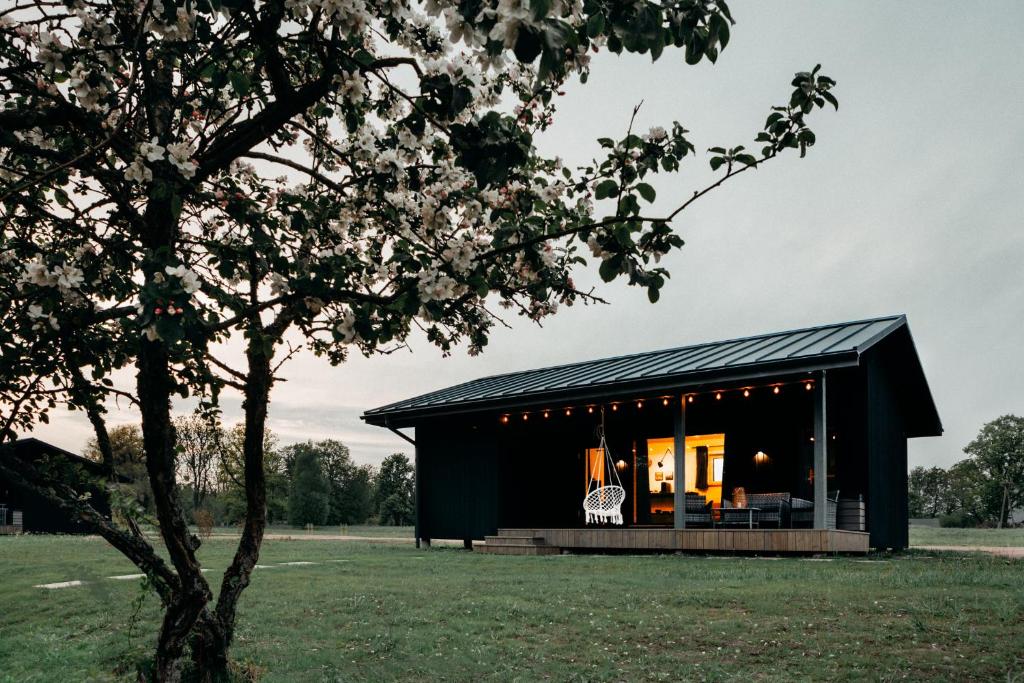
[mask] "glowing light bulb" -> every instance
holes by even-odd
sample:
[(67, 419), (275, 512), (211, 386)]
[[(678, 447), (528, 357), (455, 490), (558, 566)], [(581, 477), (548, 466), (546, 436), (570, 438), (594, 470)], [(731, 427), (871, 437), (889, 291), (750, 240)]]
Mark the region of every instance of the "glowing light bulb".
[(773, 389), (773, 394), (778, 395), (780, 392), (780, 387), (776, 386)]
[(690, 395), (687, 400), (688, 400), (689, 403), (693, 403), (695, 399), (696, 398), (692, 395)]
[(744, 397), (748, 397), (750, 396), (750, 392), (749, 389), (744, 389), (743, 394)]
[(715, 400), (721, 400), (722, 396), (722, 393), (720, 392), (716, 392), (715, 398), (717, 399)]

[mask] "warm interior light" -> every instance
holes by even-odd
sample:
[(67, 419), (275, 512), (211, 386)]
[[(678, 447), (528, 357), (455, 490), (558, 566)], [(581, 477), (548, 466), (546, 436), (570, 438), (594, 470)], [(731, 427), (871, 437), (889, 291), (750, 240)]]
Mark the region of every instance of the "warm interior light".
[(572, 409), (566, 409), (565, 411), (565, 415), (568, 416), (570, 416), (572, 411), (570, 410)]
[(743, 394), (744, 397), (748, 397), (750, 396), (750, 392), (749, 389), (744, 389)]
[(620, 459), (615, 464), (616, 469), (621, 472), (622, 472), (627, 468), (627, 464), (624, 460)]
[(546, 418), (549, 418), (550, 413), (548, 412), (550, 411), (544, 411), (543, 415), (545, 419)]
[(504, 423), (508, 423), (509, 421), (509, 417), (506, 415), (501, 417), (501, 422)]
[(668, 406), (669, 404), (669, 399), (664, 397), (662, 402), (664, 406)]
[(807, 382), (805, 385), (805, 389), (808, 391), (812, 390), (813, 386), (811, 382)]
[(754, 461), (756, 465), (761, 465), (765, 464), (769, 461), (769, 457), (766, 453), (762, 451), (758, 451), (754, 456)]
[(722, 396), (722, 393), (720, 392), (716, 392), (715, 398), (717, 399), (715, 400), (721, 400)]
[(592, 413), (591, 414), (595, 411), (594, 410), (593, 406), (589, 406), (588, 409), (588, 413)]
[(637, 408), (640, 409), (643, 407), (643, 402), (641, 401), (637, 401)]
[(611, 406), (613, 411), (617, 411), (618, 407), (618, 404), (612, 404), (612, 406)]
[(524, 413), (522, 416), (522, 419), (525, 421), (529, 420), (528, 419), (528, 414)]
[(694, 397), (693, 395), (689, 395), (687, 400), (688, 400), (689, 403), (693, 403), (694, 401)]
[(779, 386), (775, 386), (773, 389), (773, 393), (777, 395), (780, 393), (780, 388)]

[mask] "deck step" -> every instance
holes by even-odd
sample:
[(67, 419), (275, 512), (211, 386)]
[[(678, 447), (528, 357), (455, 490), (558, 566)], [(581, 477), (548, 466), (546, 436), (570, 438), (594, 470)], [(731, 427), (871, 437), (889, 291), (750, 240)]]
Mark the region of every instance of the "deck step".
[(502, 545), (526, 545), (541, 546), (545, 544), (544, 537), (523, 535), (519, 536), (515, 535), (498, 535), (496, 536), (485, 536), (485, 542), (489, 545), (493, 546)]
[(503, 543), (501, 544), (491, 545), (486, 543), (484, 544), (474, 544), (474, 551), (486, 554), (509, 555), (555, 555), (560, 554), (561, 549), (557, 547), (545, 545)]

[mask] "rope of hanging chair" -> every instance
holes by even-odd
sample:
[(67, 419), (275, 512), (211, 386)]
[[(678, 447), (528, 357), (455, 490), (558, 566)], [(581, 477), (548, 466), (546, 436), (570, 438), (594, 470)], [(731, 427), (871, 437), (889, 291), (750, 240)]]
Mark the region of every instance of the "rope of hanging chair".
[[(624, 501), (625, 491), (616, 470), (615, 464), (606, 440), (604, 424), (605, 413), (602, 406), (601, 415), (601, 423), (598, 429), (599, 439), (599, 448), (602, 452), (604, 468), (607, 474), (606, 478), (607, 482), (600, 486), (595, 487), (596, 462), (589, 467), (589, 479), (587, 487), (587, 494), (583, 502), (583, 507), (586, 514), (586, 523), (609, 522), (615, 524), (622, 524), (621, 505)], [(613, 476), (615, 484), (611, 484)]]

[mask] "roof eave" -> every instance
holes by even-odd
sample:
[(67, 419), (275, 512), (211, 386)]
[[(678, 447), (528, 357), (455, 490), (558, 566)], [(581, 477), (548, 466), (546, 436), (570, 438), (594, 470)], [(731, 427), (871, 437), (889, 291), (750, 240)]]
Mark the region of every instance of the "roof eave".
[(713, 383), (734, 383), (787, 375), (796, 375), (817, 371), (856, 366), (860, 364), (860, 353), (855, 349), (826, 355), (818, 358), (745, 365), (725, 370), (717, 368), (703, 372), (689, 372), (676, 375), (669, 375), (638, 381), (620, 381), (496, 398), (389, 411), (385, 407), (365, 412), (361, 417), (367, 424), (384, 427), (408, 427), (426, 419), (492, 411), (538, 407), (557, 401), (585, 401), (603, 398), (618, 398), (639, 392), (683, 392), (692, 391)]

